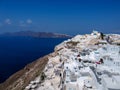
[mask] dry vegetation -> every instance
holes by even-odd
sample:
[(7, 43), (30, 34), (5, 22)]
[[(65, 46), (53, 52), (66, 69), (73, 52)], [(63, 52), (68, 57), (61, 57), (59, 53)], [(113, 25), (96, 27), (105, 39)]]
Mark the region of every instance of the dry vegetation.
[(66, 43), (73, 46), (75, 46), (80, 42), (70, 41)]

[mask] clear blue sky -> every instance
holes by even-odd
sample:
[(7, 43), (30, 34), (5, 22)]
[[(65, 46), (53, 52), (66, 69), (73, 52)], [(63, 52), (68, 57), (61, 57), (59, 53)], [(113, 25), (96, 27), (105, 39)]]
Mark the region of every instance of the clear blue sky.
[(80, 33), (90, 33), (93, 29), (106, 33), (120, 33), (120, 0), (0, 0), (0, 33), (7, 32), (12, 32), (16, 31), (25, 30), (41, 31), (50, 32), (63, 33), (73, 35)]

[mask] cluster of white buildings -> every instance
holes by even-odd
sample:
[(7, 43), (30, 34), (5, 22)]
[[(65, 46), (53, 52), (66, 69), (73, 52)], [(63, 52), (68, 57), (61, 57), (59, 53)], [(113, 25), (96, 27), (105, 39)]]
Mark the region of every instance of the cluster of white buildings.
[[(67, 56), (67, 60), (65, 61), (64, 62), (63, 78), (63, 82), (62, 84), (63, 88), (61, 89), (66, 90), (120, 90), (120, 46), (112, 45), (111, 45), (104, 40), (99, 40), (100, 44), (98, 45), (89, 45), (89, 41), (90, 43), (91, 39), (95, 39), (100, 37), (100, 33), (99, 33), (95, 31), (90, 35), (86, 35), (84, 36), (78, 35), (71, 40), (71, 41), (80, 42), (77, 46), (83, 47), (83, 49), (82, 51), (76, 50), (70, 50), (72, 51), (70, 52), (75, 51), (72, 55)], [(84, 46), (83, 44), (84, 42)], [(87, 46), (89, 47), (86, 47)]]
[(66, 61), (64, 65), (64, 78), (63, 76), (64, 85), (63, 83), (64, 89), (62, 90), (120, 90), (120, 46), (112, 45), (106, 44), (108, 45), (102, 45), (100, 48), (92, 49), (89, 47), (79, 53), (78, 51), (78, 55), (73, 55), (68, 58), (70, 59)]
[[(44, 82), (38, 84), (37, 88), (31, 89), (26, 89), (29, 90), (120, 90), (120, 46), (115, 45), (111, 45), (104, 40), (100, 40), (100, 33), (96, 31), (95, 30), (92, 34), (80, 35), (75, 36), (75, 37), (64, 42), (57, 46), (56, 45), (55, 51), (56, 55), (52, 57), (49, 57), (49, 59), (48, 63), (43, 71), (46, 77), (45, 78)], [(77, 42), (76, 46), (73, 47), (75, 48), (68, 48), (67, 46), (67, 42)], [(94, 44), (97, 42), (101, 42), (96, 45)]]

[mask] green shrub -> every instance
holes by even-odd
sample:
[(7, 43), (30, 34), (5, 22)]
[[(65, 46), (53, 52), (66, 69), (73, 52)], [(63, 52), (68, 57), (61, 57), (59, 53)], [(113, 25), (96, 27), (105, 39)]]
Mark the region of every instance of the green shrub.
[(42, 72), (41, 75), (41, 81), (44, 81), (46, 76), (44, 72)]

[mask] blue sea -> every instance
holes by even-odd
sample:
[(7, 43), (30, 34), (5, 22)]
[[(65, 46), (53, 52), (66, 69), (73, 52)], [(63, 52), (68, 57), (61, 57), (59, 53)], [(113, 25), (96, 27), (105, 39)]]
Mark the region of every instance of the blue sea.
[(67, 39), (68, 38), (41, 38), (25, 37), (10, 37), (0, 36), (0, 83), (2, 83), (4, 81), (10, 76), (14, 73), (23, 68), (26, 64), (30, 63), (35, 60), (54, 51), (54, 47), (60, 43)]

